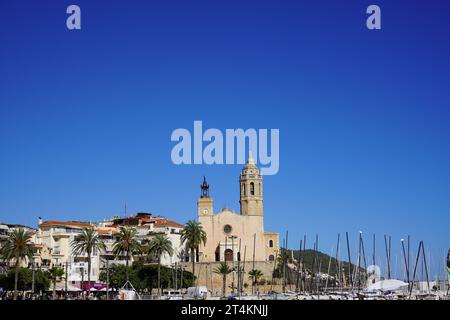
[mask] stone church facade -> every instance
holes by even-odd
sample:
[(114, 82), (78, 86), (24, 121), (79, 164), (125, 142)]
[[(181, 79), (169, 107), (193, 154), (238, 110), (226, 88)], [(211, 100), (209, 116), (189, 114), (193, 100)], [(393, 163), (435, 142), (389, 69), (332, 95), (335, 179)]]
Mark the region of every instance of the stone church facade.
[(209, 263), (226, 261), (231, 262), (243, 261), (250, 262), (273, 262), (279, 249), (279, 233), (267, 232), (264, 229), (263, 198), (263, 187), (262, 176), (250, 153), (249, 158), (240, 175), (240, 214), (225, 208), (215, 214), (213, 210), (213, 199), (209, 193), (209, 186), (204, 178), (202, 186), (202, 193), (198, 201), (198, 220), (207, 234), (207, 243), (199, 248), (198, 263)]

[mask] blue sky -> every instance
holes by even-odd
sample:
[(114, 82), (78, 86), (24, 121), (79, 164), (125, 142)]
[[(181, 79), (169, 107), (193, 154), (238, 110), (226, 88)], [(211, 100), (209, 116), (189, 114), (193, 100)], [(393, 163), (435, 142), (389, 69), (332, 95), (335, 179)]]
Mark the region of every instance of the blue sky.
[[(192, 129), (194, 120), (202, 120), (205, 128), (280, 128), (280, 172), (264, 178), (266, 229), (283, 233), (288, 229), (290, 242), (294, 247), (306, 232), (311, 246), (315, 233), (320, 235), (320, 250), (330, 252), (338, 233), (350, 232), (353, 249), (357, 246), (358, 231), (363, 229), (368, 247), (373, 232), (380, 240), (376, 248), (381, 259), (384, 234), (393, 235), (393, 255), (400, 255), (400, 239), (410, 233), (415, 244), (422, 239), (436, 266), (450, 245), (450, 125), (450, 44), (450, 4), (443, 1), (246, 1), (18, 1), (0, 3), (0, 221), (36, 225), (38, 215), (46, 219), (97, 220), (123, 213), (125, 202), (129, 213), (147, 211), (183, 222), (195, 217), (202, 176), (207, 175), (216, 210), (226, 206), (238, 211), (240, 165), (175, 167), (170, 160), (171, 132), (178, 127)], [(365, 25), (366, 7), (373, 2), (382, 8), (382, 31), (368, 31)], [(82, 9), (82, 31), (68, 31), (65, 25), (66, 7), (74, 2)]]

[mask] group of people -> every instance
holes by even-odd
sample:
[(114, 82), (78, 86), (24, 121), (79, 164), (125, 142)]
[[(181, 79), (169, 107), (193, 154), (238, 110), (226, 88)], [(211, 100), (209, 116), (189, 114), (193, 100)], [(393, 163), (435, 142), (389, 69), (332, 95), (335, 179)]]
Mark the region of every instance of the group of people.
[[(51, 300), (51, 296), (47, 294), (42, 294), (42, 295), (19, 292), (17, 295), (16, 300)], [(14, 300), (14, 292), (10, 291), (2, 294), (0, 294), (0, 300)]]
[[(49, 293), (43, 293), (39, 294), (26, 292), (18, 292), (17, 295), (16, 300), (106, 300), (106, 294), (94, 293), (87, 294), (86, 291), (84, 295), (81, 293), (68, 293), (67, 295), (63, 293), (58, 293), (54, 296), (51, 292)], [(0, 300), (14, 300), (14, 293), (12, 290), (7, 292), (0, 293)], [(112, 300), (115, 297), (111, 297)]]

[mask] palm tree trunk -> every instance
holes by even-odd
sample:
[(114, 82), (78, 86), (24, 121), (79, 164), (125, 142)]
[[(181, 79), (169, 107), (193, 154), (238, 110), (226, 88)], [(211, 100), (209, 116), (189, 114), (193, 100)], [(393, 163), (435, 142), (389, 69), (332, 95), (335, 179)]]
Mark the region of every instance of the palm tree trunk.
[(191, 248), (192, 264), (193, 281), (193, 285), (194, 287), (196, 286), (195, 283), (196, 283), (195, 278), (195, 249), (193, 248)]
[(227, 296), (226, 295), (226, 274), (224, 274), (223, 277), (223, 297)]
[(127, 287), (128, 289), (129, 275), (128, 269), (129, 267), (129, 252), (127, 252), (126, 259), (126, 281)]
[(16, 300), (17, 300), (17, 295), (18, 281), (19, 265), (19, 260), (17, 257), (16, 260), (15, 273), (14, 290), (13, 299)]
[(53, 298), (55, 301), (56, 297), (56, 277), (55, 275), (55, 279), (52, 280), (53, 284)]
[(88, 252), (88, 297), (90, 297), (90, 287), (91, 283), (90, 279), (91, 271), (91, 254), (92, 253)]
[(161, 260), (161, 255), (159, 255), (158, 264), (158, 291), (159, 299), (161, 299), (161, 278), (160, 274)]

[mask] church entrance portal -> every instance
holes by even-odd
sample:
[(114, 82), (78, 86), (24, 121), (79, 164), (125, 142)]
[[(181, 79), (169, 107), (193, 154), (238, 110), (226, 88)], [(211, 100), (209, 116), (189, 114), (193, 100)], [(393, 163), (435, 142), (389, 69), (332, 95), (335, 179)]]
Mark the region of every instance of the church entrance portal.
[(229, 249), (226, 249), (225, 252), (225, 261), (233, 261), (233, 250)]

